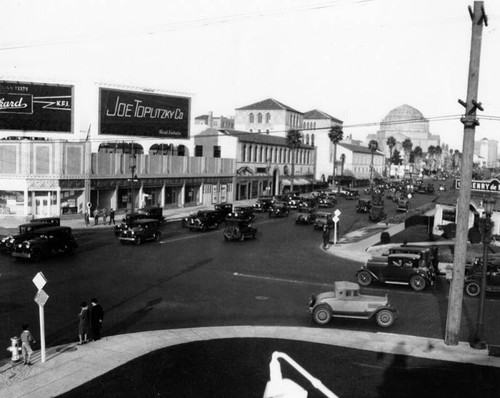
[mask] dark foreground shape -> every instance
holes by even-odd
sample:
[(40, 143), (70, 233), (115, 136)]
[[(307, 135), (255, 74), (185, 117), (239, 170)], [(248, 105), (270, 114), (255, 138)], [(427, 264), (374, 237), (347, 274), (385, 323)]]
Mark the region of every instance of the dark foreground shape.
[[(286, 353), (339, 397), (346, 398), (418, 398), (468, 397), (495, 398), (500, 397), (500, 369), (424, 359), (399, 355), (386, 354), (327, 345), (287, 340), (238, 338), (214, 340), (184, 344), (156, 351), (128, 363), (67, 393), (59, 396), (64, 398), (99, 397), (173, 397), (179, 398), (234, 397), (244, 398), (262, 397), (269, 378), (269, 362), (274, 351)], [(286, 362), (280, 361), (283, 378), (289, 378), (307, 390), (309, 398), (324, 398), (323, 394), (317, 390), (302, 376)]]

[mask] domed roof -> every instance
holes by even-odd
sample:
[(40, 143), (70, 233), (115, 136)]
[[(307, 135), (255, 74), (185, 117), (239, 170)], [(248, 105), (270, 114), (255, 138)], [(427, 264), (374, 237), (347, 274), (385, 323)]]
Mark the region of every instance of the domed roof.
[(382, 123), (400, 121), (420, 120), (425, 119), (423, 115), (420, 111), (413, 107), (406, 104), (398, 107), (390, 111), (387, 115), (383, 120)]

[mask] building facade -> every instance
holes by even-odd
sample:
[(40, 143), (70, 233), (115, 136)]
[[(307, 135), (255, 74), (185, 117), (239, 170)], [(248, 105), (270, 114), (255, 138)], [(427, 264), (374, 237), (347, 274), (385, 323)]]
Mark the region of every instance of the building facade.
[(497, 167), (498, 163), (498, 141), (494, 140), (490, 140), (486, 138), (482, 138), (484, 139), (475, 142), (474, 147), (474, 155), (476, 155), (478, 160), (479, 166), (488, 168), (492, 168)]
[(235, 190), (234, 196), (236, 200), (250, 199), (265, 195), (277, 195), (290, 190), (293, 182), (293, 191), (303, 191), (310, 190), (314, 181), (315, 156), (316, 152), (315, 148), (311, 145), (302, 144), (293, 151), (288, 145), (286, 138), (269, 135), (265, 133), (252, 133), (243, 131), (207, 129), (194, 137), (195, 154), (201, 156), (221, 156), (235, 159), (236, 169), (234, 186)]
[(192, 158), (193, 146), (190, 137), (190, 97), (157, 90), (100, 84), (90, 85), (1, 81), (0, 86), (5, 105), (0, 110), (0, 207), (2, 213), (21, 215), (56, 215), (71, 212), (81, 213), (94, 208), (127, 209), (133, 199), (136, 207), (148, 205), (171, 206), (183, 206), (232, 200), (235, 165), (234, 159)]

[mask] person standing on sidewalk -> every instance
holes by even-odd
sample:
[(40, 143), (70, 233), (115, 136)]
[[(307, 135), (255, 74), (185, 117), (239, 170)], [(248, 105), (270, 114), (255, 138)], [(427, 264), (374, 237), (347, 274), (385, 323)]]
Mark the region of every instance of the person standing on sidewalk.
[(98, 209), (96, 208), (93, 213), (94, 215), (94, 219), (95, 225), (98, 225), (99, 213)]
[(90, 315), (90, 322), (92, 335), (92, 339), (95, 341), (99, 340), (101, 337), (100, 331), (102, 326), (103, 318), (104, 315), (102, 306), (98, 302), (97, 298), (92, 298), (91, 302)]
[(330, 242), (332, 222), (331, 218), (327, 218), (327, 220), (323, 226), (323, 249), (327, 251), (330, 245)]
[(90, 218), (89, 213), (87, 210), (84, 215), (84, 218), (86, 227), (88, 227), (90, 223)]
[(110, 216), (109, 220), (109, 224), (110, 226), (112, 222), (114, 226), (115, 224), (115, 212), (113, 208), (110, 209), (109, 218)]
[(103, 211), (103, 225), (106, 225), (107, 217), (108, 216), (108, 212), (106, 208), (104, 208)]
[(31, 358), (33, 351), (31, 347), (31, 344), (37, 343), (36, 342), (33, 337), (30, 331), (29, 332), (29, 327), (27, 324), (23, 324), (22, 327), (23, 330), (20, 337), (22, 344), (22, 353), (24, 361), (24, 365), (32, 365), (31, 362)]
[(89, 328), (90, 330), (89, 310), (86, 302), (81, 302), (80, 306), (81, 310), (78, 316), (79, 318), (78, 332), (79, 336), (79, 340), (78, 345), (86, 344), (89, 340), (88, 341)]

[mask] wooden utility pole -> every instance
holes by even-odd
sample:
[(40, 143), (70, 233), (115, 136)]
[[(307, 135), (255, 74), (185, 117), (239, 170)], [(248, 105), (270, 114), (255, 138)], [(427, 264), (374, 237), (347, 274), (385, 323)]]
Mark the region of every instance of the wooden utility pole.
[(476, 109), (482, 110), (481, 103), (477, 102), (481, 45), (483, 22), (487, 27), (487, 18), (484, 10), (483, 1), (474, 1), (474, 11), (469, 5), (469, 11), (472, 21), (472, 34), (470, 56), (468, 85), (466, 102), (459, 101), (466, 109), (465, 115), (460, 119), (464, 125), (463, 148), (463, 155), (461, 167), (460, 182), (461, 189), (459, 191), (457, 209), (457, 223), (453, 269), (453, 277), (450, 289), (445, 338), (445, 345), (458, 345), (461, 319), (467, 242), (472, 175), (475, 129), (479, 122), (476, 116)]

